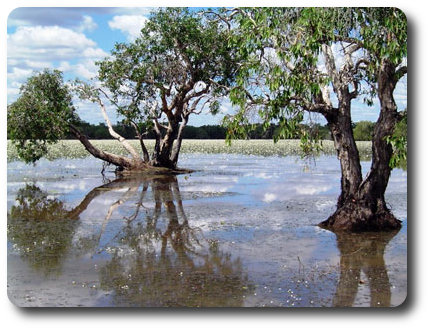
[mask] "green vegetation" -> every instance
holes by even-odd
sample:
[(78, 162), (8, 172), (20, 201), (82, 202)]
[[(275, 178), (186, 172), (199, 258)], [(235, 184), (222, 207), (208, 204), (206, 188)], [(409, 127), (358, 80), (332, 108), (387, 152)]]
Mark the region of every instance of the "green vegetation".
[[(196, 127), (189, 125), (190, 126), (185, 126), (182, 135), (183, 139), (226, 139), (227, 129), (221, 125), (205, 125)], [(105, 123), (93, 124), (82, 121), (77, 121), (75, 127), (90, 139), (98, 140), (103, 139), (112, 139), (112, 137), (109, 133), (108, 128)], [(268, 128), (264, 128), (262, 124), (256, 124), (247, 131), (247, 139), (274, 139), (279, 129), (279, 125), (271, 124)], [(116, 132), (126, 139), (136, 139), (136, 133), (132, 126), (122, 123), (111, 126)], [(331, 140), (331, 135), (327, 126), (315, 124), (311, 127), (307, 125), (303, 124), (302, 127), (304, 130), (313, 131), (323, 140)], [(156, 139), (156, 133), (153, 131), (149, 131), (144, 137), (145, 140)], [(76, 139), (76, 137), (71, 133), (65, 134), (65, 139)], [(295, 134), (291, 139), (299, 139), (299, 134)], [(13, 139), (9, 134), (7, 139)], [(31, 139), (31, 135), (27, 138)]]
[(54, 143), (65, 137), (68, 131), (68, 127), (65, 123), (72, 123), (76, 121), (76, 118), (72, 104), (72, 97), (70, 92), (66, 86), (64, 86), (61, 72), (46, 70), (28, 79), (28, 80), (21, 88), (21, 95), (17, 101), (8, 106), (7, 119), (7, 135), (13, 142), (20, 158), (26, 162), (34, 162), (43, 156), (47, 151), (47, 146)]
[[(87, 151), (95, 157), (116, 165), (118, 170), (146, 170), (155, 166), (175, 170), (180, 150), (183, 132), (188, 122), (189, 116), (200, 114), (205, 106), (209, 108), (211, 113), (217, 113), (220, 107), (219, 98), (229, 94), (225, 88), (233, 83), (238, 61), (234, 47), (226, 42), (228, 32), (221, 24), (207, 20), (199, 13), (183, 8), (164, 8), (152, 12), (138, 38), (131, 43), (117, 43), (108, 58), (95, 64), (99, 66), (98, 81), (84, 81), (76, 80), (70, 84), (64, 83), (60, 72), (47, 70), (30, 78), (23, 86), (19, 99), (8, 107), (8, 132), (18, 149), (19, 155), (25, 162), (34, 163), (47, 152), (47, 145), (59, 141), (69, 133), (76, 137), (85, 147)], [(95, 104), (102, 112), (109, 135), (120, 143), (130, 157), (107, 153), (95, 147), (76, 124), (77, 116), (71, 103), (72, 91), (81, 99)], [(134, 135), (140, 142), (138, 148), (132, 146), (115, 130), (107, 114), (105, 104), (106, 100), (115, 108), (124, 125), (134, 130)], [(144, 138), (150, 133), (156, 136), (152, 154), (148, 151)]]
[(353, 131), (354, 139), (357, 141), (371, 141), (375, 125), (375, 123), (370, 121), (362, 121), (355, 124), (353, 124)]

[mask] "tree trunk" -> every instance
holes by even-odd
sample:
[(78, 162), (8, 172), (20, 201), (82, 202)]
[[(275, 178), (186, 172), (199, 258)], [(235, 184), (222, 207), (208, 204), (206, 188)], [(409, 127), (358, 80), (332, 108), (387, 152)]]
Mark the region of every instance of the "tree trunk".
[(346, 97), (340, 100), (339, 109), (335, 109), (326, 116), (330, 130), (333, 136), (334, 144), (341, 167), (341, 193), (338, 199), (337, 206), (339, 208), (343, 206), (347, 201), (352, 199), (362, 181), (362, 175), (359, 154), (354, 138), (350, 112), (350, 99)]
[(188, 115), (186, 115), (181, 124), (178, 130), (178, 133), (176, 139), (174, 143), (173, 150), (172, 149), (170, 160), (171, 160), (173, 165), (176, 167), (178, 160), (181, 147), (182, 143), (182, 134), (184, 129), (187, 124), (188, 120)]
[(176, 169), (176, 162), (173, 160), (171, 158), (173, 148), (175, 139), (178, 133), (179, 126), (177, 120), (170, 122), (166, 134), (162, 140), (158, 144), (156, 143), (153, 154), (152, 159), (150, 163), (152, 166), (169, 168), (170, 169)]
[(84, 146), (89, 153), (95, 157), (102, 160), (115, 165), (120, 169), (129, 169), (141, 167), (145, 164), (141, 161), (136, 160), (138, 159), (131, 159), (126, 157), (120, 156), (103, 151), (95, 147), (84, 134), (80, 132), (77, 128), (72, 125), (69, 125), (71, 131), (75, 136)]
[(395, 67), (386, 62), (382, 66), (378, 75), (378, 95), (380, 102), (380, 112), (378, 120), (375, 126), (374, 135), (372, 141), (372, 161), (371, 168), (366, 178), (359, 185), (355, 192), (338, 207), (334, 214), (330, 216), (327, 220), (321, 223), (320, 226), (335, 231), (349, 231), (353, 232), (368, 231), (386, 231), (400, 229), (401, 223), (391, 212), (387, 207), (384, 196), (391, 172), (389, 162), (392, 155), (392, 150), (391, 146), (386, 139), (393, 133), (398, 117), (397, 108), (394, 100), (393, 93), (396, 84), (395, 73)]

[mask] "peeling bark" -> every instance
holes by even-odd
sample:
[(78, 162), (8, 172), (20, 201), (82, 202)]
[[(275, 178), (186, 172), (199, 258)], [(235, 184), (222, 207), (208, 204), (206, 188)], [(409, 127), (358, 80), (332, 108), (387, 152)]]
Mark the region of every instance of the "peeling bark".
[(139, 154), (136, 151), (128, 142), (125, 138), (120, 135), (114, 130), (106, 111), (105, 107), (102, 101), (98, 100), (101, 110), (103, 116), (109, 131), (110, 135), (117, 140), (118, 140), (134, 159), (139, 159), (141, 158)]

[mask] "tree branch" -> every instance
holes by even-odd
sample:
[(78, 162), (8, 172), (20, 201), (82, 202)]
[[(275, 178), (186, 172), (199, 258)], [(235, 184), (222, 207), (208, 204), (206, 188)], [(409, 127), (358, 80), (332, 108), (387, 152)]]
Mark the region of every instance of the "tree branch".
[(117, 166), (126, 168), (128, 167), (132, 167), (133, 164), (131, 159), (113, 154), (103, 151), (95, 147), (84, 134), (81, 133), (76, 127), (69, 123), (69, 127), (71, 131), (79, 140), (84, 146), (87, 151), (95, 157)]
[(396, 78), (396, 83), (405, 75), (407, 74), (407, 66), (403, 66), (401, 67), (397, 70), (395, 74)]
[(327, 44), (323, 44), (322, 47), (322, 51), (325, 57), (325, 65), (329, 76), (332, 80), (334, 89), (335, 89), (335, 92), (340, 89), (340, 83), (336, 68), (335, 61), (333, 53), (331, 49)]
[(111, 136), (119, 141), (127, 151), (131, 154), (133, 158), (138, 159), (140, 159), (140, 156), (132, 146), (127, 142), (125, 138), (120, 135), (114, 130), (106, 111), (105, 107), (103, 103), (99, 97), (98, 102), (100, 106), (101, 110), (101, 111)]
[(139, 140), (143, 156), (145, 162), (149, 162), (149, 155), (146, 147), (143, 141), (143, 139), (142, 135), (139, 130), (138, 126), (134, 121), (130, 120), (131, 123), (135, 130), (137, 136)]

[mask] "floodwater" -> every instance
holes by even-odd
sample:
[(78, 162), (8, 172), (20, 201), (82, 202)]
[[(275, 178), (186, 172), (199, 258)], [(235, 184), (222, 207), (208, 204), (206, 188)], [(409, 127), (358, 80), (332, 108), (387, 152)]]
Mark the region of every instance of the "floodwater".
[[(34, 167), (16, 161), (8, 163), (8, 296), (16, 306), (160, 307), (177, 306), (200, 307), (388, 307), (403, 304), (407, 293), (407, 173), (399, 169), (394, 170), (386, 194), (387, 201), (395, 215), (404, 222), (399, 233), (383, 234), (337, 235), (316, 226), (334, 211), (339, 188), (340, 175), (337, 157), (325, 156), (308, 163), (294, 157), (269, 157), (219, 154), (182, 154), (180, 166), (197, 170), (190, 174), (175, 176), (133, 176), (116, 179), (112, 172), (99, 174), (103, 164), (94, 158), (69, 160), (41, 161)], [(369, 162), (363, 162), (363, 172), (369, 168)]]

